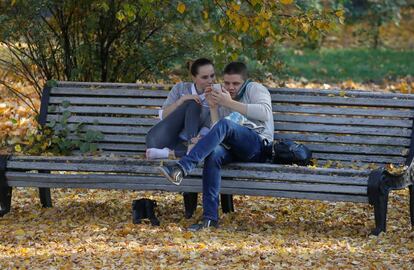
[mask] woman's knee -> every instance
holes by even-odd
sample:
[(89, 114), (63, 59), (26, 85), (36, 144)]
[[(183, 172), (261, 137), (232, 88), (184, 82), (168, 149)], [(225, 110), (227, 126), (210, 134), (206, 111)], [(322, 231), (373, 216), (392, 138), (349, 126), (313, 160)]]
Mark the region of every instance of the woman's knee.
[(197, 112), (201, 111), (201, 105), (194, 100), (187, 100), (189, 101), (185, 101), (183, 105), (186, 106), (186, 110), (189, 111), (197, 111)]
[(145, 138), (146, 147), (149, 148), (157, 148), (157, 137), (155, 136), (154, 135), (153, 129), (150, 129)]
[(145, 137), (145, 141), (147, 149), (148, 148), (162, 148), (166, 146), (164, 145), (162, 145), (164, 140), (162, 140), (163, 136), (167, 136), (166, 135), (163, 128), (157, 125), (155, 125), (149, 130)]

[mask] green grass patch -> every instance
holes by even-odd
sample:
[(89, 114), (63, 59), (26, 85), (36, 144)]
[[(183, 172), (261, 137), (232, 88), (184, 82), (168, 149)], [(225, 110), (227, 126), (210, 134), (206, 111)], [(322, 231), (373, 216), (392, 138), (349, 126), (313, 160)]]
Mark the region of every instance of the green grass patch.
[(347, 80), (352, 80), (357, 82), (376, 81), (384, 79), (394, 79), (414, 74), (414, 51), (377, 50), (367, 49), (322, 49), (318, 51), (303, 50), (301, 54), (292, 50), (287, 50), (282, 53), (282, 60), (287, 64), (286, 74), (288, 77), (299, 78), (303, 77), (309, 80), (329, 82), (335, 82)]

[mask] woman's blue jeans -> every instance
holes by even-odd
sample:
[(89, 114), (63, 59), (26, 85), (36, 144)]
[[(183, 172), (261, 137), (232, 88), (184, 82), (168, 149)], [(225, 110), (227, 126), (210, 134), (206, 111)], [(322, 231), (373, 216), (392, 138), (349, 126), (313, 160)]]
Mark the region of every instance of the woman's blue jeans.
[(201, 113), (201, 106), (194, 101), (190, 100), (185, 102), (165, 118), (150, 129), (146, 137), (146, 148), (162, 148), (166, 147), (172, 150), (175, 150), (175, 155), (178, 157), (185, 155), (187, 151), (187, 147), (184, 142), (179, 136), (182, 131), (188, 140), (197, 136), (197, 134), (201, 126), (200, 111)]
[(239, 125), (227, 119), (222, 119), (213, 126), (208, 134), (201, 139), (192, 149), (189, 153), (181, 158), (178, 163), (184, 170), (186, 174), (195, 168), (197, 164), (204, 160), (203, 177), (202, 176), (203, 186), (203, 217), (209, 219), (217, 221), (218, 217), (219, 198), (221, 182), (221, 166), (229, 163), (238, 161), (247, 162), (265, 162), (263, 139), (257, 133), (245, 127)]

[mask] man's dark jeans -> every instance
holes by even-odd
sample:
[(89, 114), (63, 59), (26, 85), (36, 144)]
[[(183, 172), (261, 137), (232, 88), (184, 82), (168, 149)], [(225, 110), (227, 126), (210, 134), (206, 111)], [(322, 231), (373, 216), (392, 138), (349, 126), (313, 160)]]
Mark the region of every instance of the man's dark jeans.
[(175, 151), (175, 155), (179, 157), (185, 155), (187, 150), (187, 147), (184, 142), (179, 136), (182, 131), (188, 140), (189, 140), (197, 136), (199, 130), (201, 125), (200, 115), (201, 111), (201, 105), (192, 100), (185, 102), (171, 113), (164, 119), (151, 128), (146, 137), (146, 148), (159, 148), (161, 149), (165, 147)]
[(204, 160), (203, 177), (203, 217), (211, 220), (218, 221), (219, 196), (221, 183), (221, 166), (229, 163), (238, 161), (247, 162), (264, 162), (265, 160), (263, 139), (255, 132), (245, 127), (239, 125), (227, 119), (222, 119), (211, 128), (210, 132), (199, 141), (188, 154), (182, 157), (177, 163), (184, 169), (185, 173), (188, 173), (196, 167), (198, 163)]

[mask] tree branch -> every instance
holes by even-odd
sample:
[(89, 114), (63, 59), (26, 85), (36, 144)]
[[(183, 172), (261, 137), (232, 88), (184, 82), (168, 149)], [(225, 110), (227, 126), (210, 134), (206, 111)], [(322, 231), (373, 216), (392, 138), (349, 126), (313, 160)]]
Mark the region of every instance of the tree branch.
[[(35, 106), (30, 97), (26, 95), (19, 92), (20, 91), (10, 86), (6, 81), (2, 80), (0, 80), (0, 84), (6, 87), (9, 91), (15, 95), (24, 103), (34, 112), (37, 114), (39, 113)], [(30, 104), (24, 99), (25, 98), (29, 100)]]

